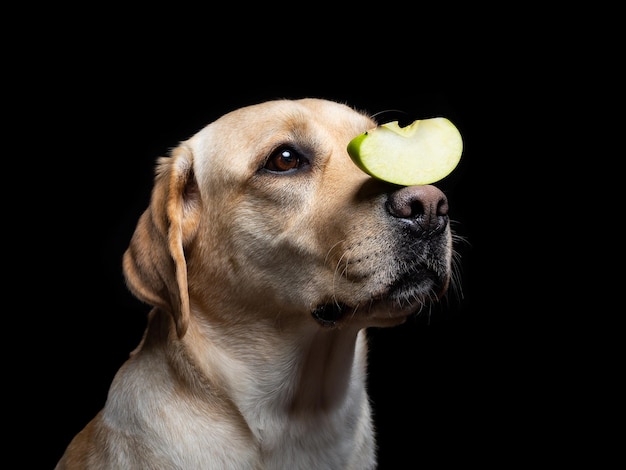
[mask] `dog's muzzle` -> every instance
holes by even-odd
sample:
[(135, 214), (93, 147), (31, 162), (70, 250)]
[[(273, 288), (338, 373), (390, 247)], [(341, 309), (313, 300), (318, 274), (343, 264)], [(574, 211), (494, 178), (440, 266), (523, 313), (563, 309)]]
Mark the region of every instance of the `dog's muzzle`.
[[(384, 305), (398, 311), (411, 311), (428, 302), (439, 300), (448, 288), (449, 280), (449, 247), (447, 242), (449, 235), (446, 231), (449, 225), (448, 208), (448, 200), (442, 191), (432, 185), (404, 187), (390, 193), (385, 203), (385, 209), (397, 234), (396, 252), (391, 256), (399, 261), (395, 280), (385, 287), (384, 294), (379, 293), (372, 300), (373, 304)], [(334, 301), (319, 305), (312, 311), (312, 315), (319, 324), (325, 327), (334, 327), (347, 313), (357, 309), (349, 304), (350, 298), (343, 301)]]

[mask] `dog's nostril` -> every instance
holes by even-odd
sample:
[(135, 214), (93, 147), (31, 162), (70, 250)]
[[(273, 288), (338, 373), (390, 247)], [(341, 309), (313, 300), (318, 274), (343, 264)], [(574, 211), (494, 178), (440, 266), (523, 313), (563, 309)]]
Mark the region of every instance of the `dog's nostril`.
[(422, 230), (429, 231), (438, 229), (444, 227), (445, 223), (442, 218), (448, 216), (448, 202), (447, 198), (443, 192), (434, 186), (430, 185), (414, 186), (405, 187), (390, 194), (386, 204), (387, 210), (391, 215), (398, 218), (415, 220)]

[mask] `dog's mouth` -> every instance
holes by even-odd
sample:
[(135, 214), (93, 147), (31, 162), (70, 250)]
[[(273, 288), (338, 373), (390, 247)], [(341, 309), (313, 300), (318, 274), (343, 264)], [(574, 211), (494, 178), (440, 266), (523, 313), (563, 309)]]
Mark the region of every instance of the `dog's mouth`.
[(316, 321), (325, 327), (334, 327), (339, 320), (345, 316), (345, 314), (352, 308), (343, 303), (331, 302), (333, 303), (328, 303), (317, 306), (312, 312), (312, 314)]
[(402, 305), (396, 302), (386, 299), (373, 299), (365, 305), (355, 307), (344, 303), (338, 302), (331, 302), (317, 306), (312, 312), (312, 316), (322, 327), (329, 328), (334, 328), (343, 323), (350, 323), (359, 325), (359, 327), (366, 326), (391, 326), (403, 323), (408, 316), (420, 308), (421, 303), (409, 305)]
[(367, 324), (382, 326), (398, 324), (404, 322), (408, 316), (417, 311), (427, 304), (438, 301), (447, 291), (449, 280), (447, 275), (440, 276), (435, 271), (422, 270), (409, 273), (388, 287), (382, 292), (372, 296), (368, 301), (353, 305), (340, 301), (332, 301), (318, 305), (312, 312), (312, 316), (321, 326), (329, 328), (336, 327), (339, 323), (353, 319), (365, 319)]

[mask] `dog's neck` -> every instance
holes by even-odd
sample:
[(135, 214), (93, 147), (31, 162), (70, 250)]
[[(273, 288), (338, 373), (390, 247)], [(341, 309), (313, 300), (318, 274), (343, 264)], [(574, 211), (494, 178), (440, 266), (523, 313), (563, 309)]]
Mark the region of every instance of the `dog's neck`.
[[(170, 359), (186, 362), (185, 367), (197, 370), (198, 383), (222, 389), (226, 395), (235, 398), (236, 405), (244, 416), (267, 410), (274, 416), (322, 416), (349, 405), (348, 401), (365, 399), (365, 384), (367, 353), (366, 335), (364, 330), (346, 328), (340, 329), (323, 328), (311, 321), (297, 325), (255, 324), (254, 328), (239, 324), (211, 324), (192, 319), (186, 334), (178, 343), (180, 347)], [(156, 309), (153, 313), (148, 330), (155, 329), (161, 333), (147, 333), (146, 337), (153, 337), (176, 334), (169, 315)]]
[[(233, 331), (216, 331), (212, 328), (204, 329), (205, 341), (193, 343), (213, 346), (220, 340), (219, 351), (207, 351), (204, 356), (217, 357), (222, 354), (222, 359), (209, 366), (206, 370), (221, 370), (230, 384), (242, 384), (241, 390), (232, 390), (233, 395), (240, 397), (242, 406), (257, 410), (259, 402), (275, 401), (276, 413), (285, 412), (292, 415), (314, 414), (340, 407), (348, 392), (349, 387), (355, 387), (365, 375), (366, 357), (364, 331), (361, 336), (357, 330), (324, 329), (311, 322), (310, 326), (277, 326), (273, 324), (257, 325), (252, 329)], [(220, 338), (232, 338), (243, 333), (246, 338), (238, 338), (229, 344)], [(241, 381), (242, 376), (247, 377), (247, 381)]]
[(294, 382), (294, 390), (291, 406), (291, 412), (298, 414), (303, 413), (331, 410), (342, 405), (349, 394), (347, 389), (363, 382), (360, 380), (365, 378), (365, 367), (366, 359), (364, 338), (358, 336), (357, 332), (331, 329), (318, 329), (304, 338), (296, 345), (292, 345), (298, 350), (298, 376)]

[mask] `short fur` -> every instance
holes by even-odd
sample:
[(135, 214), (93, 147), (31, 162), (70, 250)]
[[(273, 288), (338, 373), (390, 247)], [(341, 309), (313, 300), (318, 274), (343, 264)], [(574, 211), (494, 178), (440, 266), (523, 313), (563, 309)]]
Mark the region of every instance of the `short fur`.
[(351, 139), (377, 125), (371, 117), (344, 104), (319, 99), (274, 100), (236, 110), (211, 123), (158, 161), (151, 202), (140, 218), (122, 262), (129, 290), (152, 307), (144, 337), (114, 378), (104, 408), (70, 443), (55, 469), (302, 469), (363, 470), (376, 468), (376, 444), (366, 383), (367, 351), (366, 328), (394, 326), (447, 291), (451, 271), (452, 241), (446, 196), (434, 186), (398, 187), (370, 178), (352, 163), (345, 148)]

